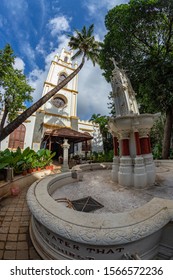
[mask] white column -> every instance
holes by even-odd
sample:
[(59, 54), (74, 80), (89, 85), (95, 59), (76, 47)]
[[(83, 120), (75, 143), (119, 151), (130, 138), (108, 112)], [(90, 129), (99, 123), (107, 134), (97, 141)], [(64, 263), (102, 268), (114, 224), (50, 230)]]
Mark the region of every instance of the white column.
[(144, 160), (144, 164), (146, 169), (147, 179), (147, 185), (149, 186), (153, 186), (155, 182), (156, 176), (155, 164), (153, 158), (153, 154), (152, 156), (150, 145), (148, 140), (150, 129), (146, 128), (139, 130), (139, 134), (141, 145), (141, 152), (143, 156)]
[(118, 182), (120, 185), (129, 187), (133, 186), (133, 178), (132, 159), (130, 155), (129, 145), (130, 131), (131, 130), (127, 130), (125, 131), (120, 131), (120, 136), (121, 150), (121, 154), (119, 167), (118, 176)]
[(114, 182), (118, 182), (118, 178), (119, 164), (118, 148), (118, 137), (117, 139), (116, 135), (113, 134), (113, 138), (114, 154), (112, 168), (111, 174), (112, 178), (112, 179)]
[(62, 172), (67, 172), (71, 169), (69, 169), (68, 160), (68, 150), (70, 146), (68, 143), (68, 139), (64, 139), (64, 142), (62, 146), (63, 148), (63, 161)]

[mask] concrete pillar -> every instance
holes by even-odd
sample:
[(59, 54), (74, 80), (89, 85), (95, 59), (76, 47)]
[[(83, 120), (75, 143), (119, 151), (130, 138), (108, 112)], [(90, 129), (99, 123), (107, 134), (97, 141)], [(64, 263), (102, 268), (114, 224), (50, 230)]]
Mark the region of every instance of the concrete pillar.
[(148, 136), (148, 141), (149, 153), (152, 153), (151, 143), (150, 140), (150, 136)]
[(68, 160), (68, 150), (70, 146), (68, 143), (68, 139), (64, 139), (64, 143), (62, 144), (63, 150), (63, 159), (62, 172), (67, 172), (71, 169), (69, 169)]
[(141, 153), (141, 147), (140, 142), (139, 133), (140, 132), (136, 131), (134, 133), (135, 140), (136, 152), (136, 157), (134, 159), (134, 187), (139, 188), (146, 187), (147, 185), (147, 176), (145, 168), (143, 156), (142, 158)]
[(135, 133), (134, 131), (135, 140), (136, 150), (136, 154), (137, 156), (141, 155), (141, 149), (139, 136), (139, 132), (137, 130)]
[(118, 156), (118, 141), (117, 137), (114, 136), (113, 139), (114, 155), (115, 157)]
[(149, 144), (148, 137), (149, 136), (144, 136), (146, 137), (142, 137), (140, 138), (141, 152), (143, 154), (149, 154), (150, 152)]
[(118, 140), (116, 136), (113, 136), (113, 140), (114, 154), (112, 168), (111, 175), (112, 179), (114, 182), (118, 182), (118, 178), (119, 164), (118, 149)]
[(130, 155), (129, 144), (129, 139), (122, 139), (121, 142), (122, 156), (129, 156)]
[(129, 131), (123, 132), (125, 131), (122, 131), (120, 136), (121, 138), (120, 143), (121, 141), (121, 153), (119, 169), (118, 174), (118, 181), (120, 185), (127, 186), (132, 186), (133, 184), (133, 175), (132, 164), (132, 160), (130, 156), (129, 141), (130, 134)]
[(154, 184), (156, 176), (155, 164), (153, 160), (153, 156), (152, 156), (150, 144), (149, 137), (149, 130), (143, 129), (141, 129), (139, 134), (141, 147), (141, 152), (143, 156), (144, 160), (144, 164), (146, 169), (147, 179), (147, 184), (148, 186), (152, 186)]

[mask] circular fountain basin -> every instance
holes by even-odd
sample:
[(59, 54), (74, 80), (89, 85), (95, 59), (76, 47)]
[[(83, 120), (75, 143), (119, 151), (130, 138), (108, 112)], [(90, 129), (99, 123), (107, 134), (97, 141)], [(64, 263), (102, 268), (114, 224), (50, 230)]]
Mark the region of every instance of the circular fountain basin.
[[(31, 238), (36, 249), (43, 259), (122, 259), (127, 255), (132, 255), (136, 254), (143, 259), (148, 259), (152, 258), (157, 254), (160, 240), (163, 234), (164, 229), (167, 223), (172, 220), (173, 214), (173, 201), (166, 197), (155, 197), (154, 192), (150, 189), (140, 190), (128, 189), (111, 182), (108, 169), (111, 165), (101, 164), (86, 164), (78, 167), (76, 172), (77, 176), (72, 176), (73, 172), (68, 172), (63, 174), (53, 175), (31, 185), (27, 195), (27, 200), (32, 216), (30, 231)], [(105, 206), (100, 209), (90, 213), (80, 212), (68, 207), (67, 203), (55, 201), (56, 199), (65, 198), (71, 200), (84, 197), (90, 195)], [(82, 168), (84, 173), (83, 181), (81, 181), (81, 173)], [(98, 173), (93, 170), (99, 170)]]

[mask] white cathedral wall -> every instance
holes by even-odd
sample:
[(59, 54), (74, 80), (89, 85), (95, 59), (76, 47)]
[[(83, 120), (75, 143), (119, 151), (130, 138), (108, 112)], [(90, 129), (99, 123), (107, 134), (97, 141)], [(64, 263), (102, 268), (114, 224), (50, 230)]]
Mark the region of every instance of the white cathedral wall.
[[(23, 124), (26, 128), (26, 130), (24, 142), (24, 146), (23, 150), (24, 149), (28, 147), (33, 148), (32, 144), (33, 134), (35, 122), (35, 115), (33, 115), (29, 117)], [(7, 136), (1, 143), (0, 150), (6, 150), (4, 149), (8, 148), (9, 140), (9, 136)]]
[(2, 150), (2, 151), (6, 149), (7, 147), (8, 149), (9, 136), (8, 136), (3, 140), (1, 141), (0, 146), (0, 150)]
[[(78, 130), (81, 132), (88, 132), (90, 135), (94, 137), (92, 140), (92, 152), (103, 152), (103, 145), (102, 134), (101, 136), (99, 125), (93, 123), (88, 121), (81, 121), (79, 120), (78, 126)], [(79, 145), (78, 146), (78, 154), (83, 154), (84, 152), (82, 150), (82, 144), (81, 144)]]
[(36, 115), (32, 115), (31, 117), (26, 120), (29, 121), (23, 124), (26, 126), (26, 132), (25, 136), (24, 149), (27, 147), (33, 148), (32, 142), (33, 138), (33, 134), (34, 130), (35, 122)]
[(53, 125), (62, 127), (66, 126), (64, 127), (70, 127), (71, 125), (70, 119), (66, 118), (61, 117), (63, 116), (56, 117), (58, 116), (45, 115), (44, 118), (44, 124), (50, 125), (54, 126)]
[(72, 96), (73, 98), (71, 91), (70, 93), (66, 93), (66, 92), (61, 91), (57, 93), (54, 97), (58, 95), (59, 97), (61, 94), (67, 98), (67, 104), (62, 108), (58, 108), (52, 104), (52, 99), (51, 99), (47, 102), (46, 103), (44, 106), (44, 110), (49, 113), (54, 114), (68, 116), (70, 116), (71, 107), (70, 105), (72, 101)]
[[(74, 69), (68, 68), (69, 67), (64, 67), (64, 65), (62, 65), (62, 66), (53, 62), (53, 66), (52, 64), (51, 70), (48, 75), (46, 82), (49, 83), (50, 83), (51, 80), (51, 85), (52, 83), (55, 87), (58, 84), (59, 74), (64, 73), (66, 73), (68, 77), (71, 74)], [(74, 88), (74, 79), (72, 79), (66, 86), (67, 89), (70, 89)]]

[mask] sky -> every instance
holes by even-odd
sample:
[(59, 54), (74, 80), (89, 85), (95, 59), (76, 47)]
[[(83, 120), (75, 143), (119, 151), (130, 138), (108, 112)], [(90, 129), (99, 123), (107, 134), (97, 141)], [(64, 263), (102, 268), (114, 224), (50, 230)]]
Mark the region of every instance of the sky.
[[(102, 41), (106, 33), (106, 29), (104, 24), (105, 16), (110, 9), (120, 4), (127, 3), (127, 0), (14, 0), (1, 0), (0, 15), (0, 49), (3, 49), (6, 44), (10, 44), (16, 57), (15, 67), (22, 70), (26, 76), (30, 85), (35, 89), (33, 93), (33, 101), (38, 100), (41, 96), (43, 88), (43, 84), (47, 76), (51, 61), (56, 53), (60, 54), (63, 47), (68, 48), (68, 34), (73, 34), (75, 29), (81, 30), (84, 25), (88, 27), (94, 22), (94, 33), (96, 40)], [(77, 114), (81, 120), (88, 120), (94, 114), (109, 115), (108, 102), (108, 95), (111, 90), (111, 86), (106, 82), (98, 65), (94, 67), (92, 63), (88, 61), (79, 73), (78, 98), (78, 103)], [(78, 64), (81, 62), (79, 58)]]

